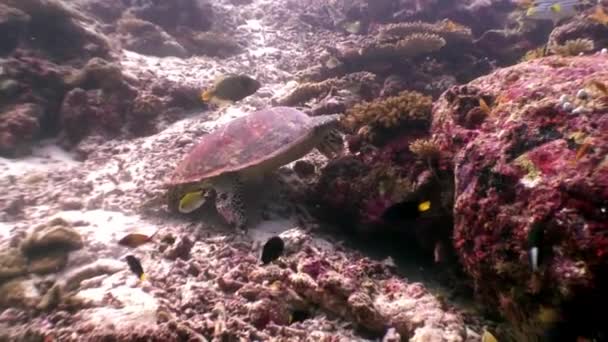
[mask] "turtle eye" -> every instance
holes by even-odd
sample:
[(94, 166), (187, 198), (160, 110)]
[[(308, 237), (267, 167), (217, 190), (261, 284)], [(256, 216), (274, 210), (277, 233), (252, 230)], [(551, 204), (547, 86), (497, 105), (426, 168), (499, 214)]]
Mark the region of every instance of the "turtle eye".
[(228, 196), (226, 193), (223, 193), (219, 195), (219, 199), (222, 200), (227, 200)]

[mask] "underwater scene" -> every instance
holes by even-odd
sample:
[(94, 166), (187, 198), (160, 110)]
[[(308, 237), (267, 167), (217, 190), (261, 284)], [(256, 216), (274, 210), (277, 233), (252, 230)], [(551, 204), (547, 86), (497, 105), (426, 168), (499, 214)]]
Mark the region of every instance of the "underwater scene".
[(279, 342), (608, 342), (608, 240), (608, 0), (0, 0), (0, 342), (144, 341)]

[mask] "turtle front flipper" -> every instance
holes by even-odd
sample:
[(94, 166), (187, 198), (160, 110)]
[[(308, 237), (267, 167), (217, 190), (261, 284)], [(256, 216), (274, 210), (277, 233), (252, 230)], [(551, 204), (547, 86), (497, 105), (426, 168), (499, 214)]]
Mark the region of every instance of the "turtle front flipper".
[(333, 129), (326, 132), (318, 146), (316, 147), (318, 151), (328, 158), (330, 159), (334, 158), (342, 153), (343, 149), (343, 140), (340, 134), (337, 130)]
[(224, 218), (226, 222), (234, 226), (241, 231), (245, 231), (247, 222), (243, 197), (243, 183), (238, 175), (231, 175), (223, 177), (214, 183), (213, 187), (214, 187), (216, 194), (216, 198), (215, 202), (218, 213)]

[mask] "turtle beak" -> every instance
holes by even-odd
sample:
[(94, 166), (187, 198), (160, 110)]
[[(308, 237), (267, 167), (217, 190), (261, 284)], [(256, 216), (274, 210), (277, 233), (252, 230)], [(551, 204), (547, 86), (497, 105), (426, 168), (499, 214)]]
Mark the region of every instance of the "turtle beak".
[(210, 189), (200, 189), (204, 191), (203, 198), (206, 200), (204, 201), (212, 200), (215, 196), (215, 190), (212, 188), (208, 188)]

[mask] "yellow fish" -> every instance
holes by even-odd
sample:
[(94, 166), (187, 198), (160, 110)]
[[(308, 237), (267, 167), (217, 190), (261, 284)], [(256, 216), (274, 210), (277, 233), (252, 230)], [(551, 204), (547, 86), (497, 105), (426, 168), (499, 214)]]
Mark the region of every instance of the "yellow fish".
[(494, 335), (489, 332), (490, 331), (485, 330), (482, 336), (482, 337), (481, 341), (484, 342), (498, 342), (498, 341)]
[(425, 201), (423, 202), (422, 202), (418, 205), (418, 209), (420, 212), (424, 212), (429, 210), (431, 207), (431, 202), (429, 201)]
[(573, 17), (580, 13), (585, 6), (592, 6), (591, 2), (588, 0), (538, 0), (534, 1), (529, 1), (523, 4), (526, 9), (527, 7), (526, 16), (528, 19), (539, 20), (551, 20), (554, 24), (556, 24), (564, 19)]
[(239, 101), (255, 93), (261, 87), (261, 83), (255, 79), (243, 74), (229, 74), (231, 75), (222, 76), (216, 79), (213, 86), (201, 93), (201, 97), (202, 101), (218, 104), (227, 104)]
[(180, 199), (178, 209), (180, 213), (186, 214), (191, 213), (202, 206), (206, 200), (206, 190), (200, 190), (192, 192), (186, 194)]
[(589, 16), (589, 18), (595, 21), (604, 25), (608, 25), (608, 14), (606, 14), (601, 4), (598, 4), (595, 11), (592, 15)]
[(538, 312), (537, 317), (537, 318), (541, 323), (548, 324), (554, 323), (559, 321), (560, 319), (560, 314), (558, 310), (554, 308), (550, 307), (546, 307), (541, 305)]

